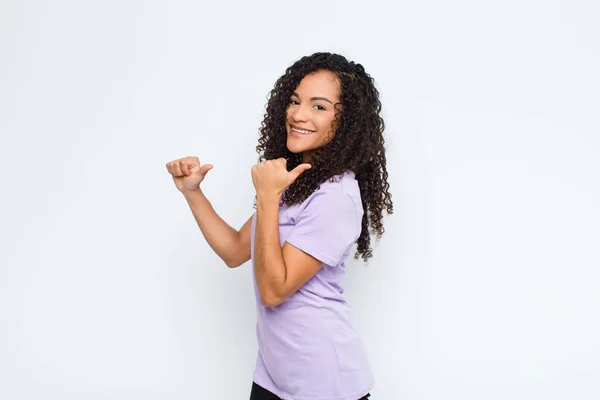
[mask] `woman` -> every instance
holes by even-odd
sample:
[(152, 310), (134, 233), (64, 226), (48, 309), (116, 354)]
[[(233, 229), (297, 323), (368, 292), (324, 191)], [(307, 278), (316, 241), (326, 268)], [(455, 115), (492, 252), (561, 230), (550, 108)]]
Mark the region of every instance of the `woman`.
[(360, 64), (356, 64), (339, 55), (327, 53), (317, 53), (296, 61), (276, 83), (270, 95), (258, 145), (259, 163), (252, 167), (251, 174), (256, 193), (254, 214), (238, 232), (225, 223), (217, 214), (200, 189), (200, 184), (213, 165), (201, 164), (197, 157), (187, 157), (166, 164), (176, 186), (184, 195), (207, 242), (229, 267), (236, 267), (252, 259), (257, 306), (257, 337), (259, 347), (250, 400), (274, 399), (313, 400), (349, 400), (366, 399), (374, 381), (364, 347), (354, 325), (340, 282), (345, 273), (344, 262), (356, 242), (358, 248), (353, 258), (367, 260), (372, 254), (369, 231), (380, 237), (383, 233), (382, 212), (392, 213), (393, 209), (387, 176), (380, 100), (373, 81)]

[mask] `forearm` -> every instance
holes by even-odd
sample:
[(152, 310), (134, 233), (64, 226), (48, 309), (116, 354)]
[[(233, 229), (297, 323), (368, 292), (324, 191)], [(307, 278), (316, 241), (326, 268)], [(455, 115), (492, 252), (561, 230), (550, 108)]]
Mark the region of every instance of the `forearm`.
[(283, 257), (279, 234), (279, 198), (275, 196), (263, 197), (257, 196), (257, 215), (255, 238), (255, 247), (254, 262), (255, 276), (261, 299), (264, 305), (275, 305), (279, 303), (279, 289), (284, 285), (286, 278), (286, 268)]
[(236, 264), (235, 256), (239, 251), (239, 247), (241, 243), (239, 232), (226, 223), (216, 212), (209, 201), (200, 189), (189, 193), (183, 194), (202, 233), (212, 250), (230, 267)]

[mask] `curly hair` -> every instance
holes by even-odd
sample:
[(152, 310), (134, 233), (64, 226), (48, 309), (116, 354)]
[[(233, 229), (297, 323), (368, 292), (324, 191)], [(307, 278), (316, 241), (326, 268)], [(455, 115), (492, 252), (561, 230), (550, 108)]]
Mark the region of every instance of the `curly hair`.
[(357, 240), (357, 250), (354, 256), (355, 261), (360, 257), (366, 262), (372, 255), (369, 227), (378, 240), (383, 234), (382, 213), (384, 208), (388, 214), (393, 214), (393, 205), (389, 188), (383, 133), (385, 125), (380, 115), (382, 106), (373, 79), (360, 64), (349, 61), (341, 55), (321, 52), (301, 58), (288, 68), (278, 80), (269, 95), (265, 114), (259, 130), (260, 136), (256, 150), (259, 155), (259, 162), (284, 157), (287, 161), (287, 169), (290, 171), (302, 163), (302, 154), (292, 152), (287, 148), (286, 115), (291, 95), (305, 76), (318, 71), (332, 71), (337, 77), (341, 91), (340, 95), (341, 109), (336, 107), (336, 117), (332, 124), (337, 131), (331, 142), (313, 152), (310, 163), (313, 167), (302, 173), (287, 189), (280, 200), (287, 205), (299, 204), (305, 200), (326, 181), (347, 171), (353, 171), (358, 182), (364, 212), (360, 236)]

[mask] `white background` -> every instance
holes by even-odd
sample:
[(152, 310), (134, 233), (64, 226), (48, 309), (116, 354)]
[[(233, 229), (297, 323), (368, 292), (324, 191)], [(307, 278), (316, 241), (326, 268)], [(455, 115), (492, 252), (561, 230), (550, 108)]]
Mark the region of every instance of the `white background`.
[(230, 271), (210, 250), (163, 164), (189, 154), (215, 166), (204, 183), (205, 192), (221, 216), (237, 229), (254, 212), (250, 173), (267, 94), (286, 67), (302, 56), (318, 51), (338, 52), (362, 64), (376, 80), (384, 106), (389, 172), (396, 213), (385, 219), (386, 233), (369, 265), (349, 261), (345, 287), (377, 379), (373, 400), (600, 399), (600, 182), (600, 27), (600, 7), (595, 1), (507, 1), (319, 2), (29, 1), (3, 0), (0, 4), (0, 399), (248, 399), (256, 353), (255, 312), (250, 263)]

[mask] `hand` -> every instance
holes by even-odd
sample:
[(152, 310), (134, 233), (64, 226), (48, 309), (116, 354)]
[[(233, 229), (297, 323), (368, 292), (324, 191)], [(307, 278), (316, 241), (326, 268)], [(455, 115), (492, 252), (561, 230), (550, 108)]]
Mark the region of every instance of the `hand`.
[(305, 171), (311, 168), (311, 164), (301, 164), (289, 172), (286, 170), (287, 160), (283, 158), (279, 158), (275, 160), (269, 160), (259, 164), (254, 165), (251, 170), (253, 183), (256, 190), (257, 195), (269, 195), (280, 196), (285, 190), (290, 185)]
[(187, 157), (172, 161), (166, 164), (166, 168), (173, 178), (173, 180), (178, 190), (185, 194), (199, 189), (199, 185), (204, 179), (207, 172), (213, 168), (213, 165), (209, 164), (201, 165), (197, 157)]

